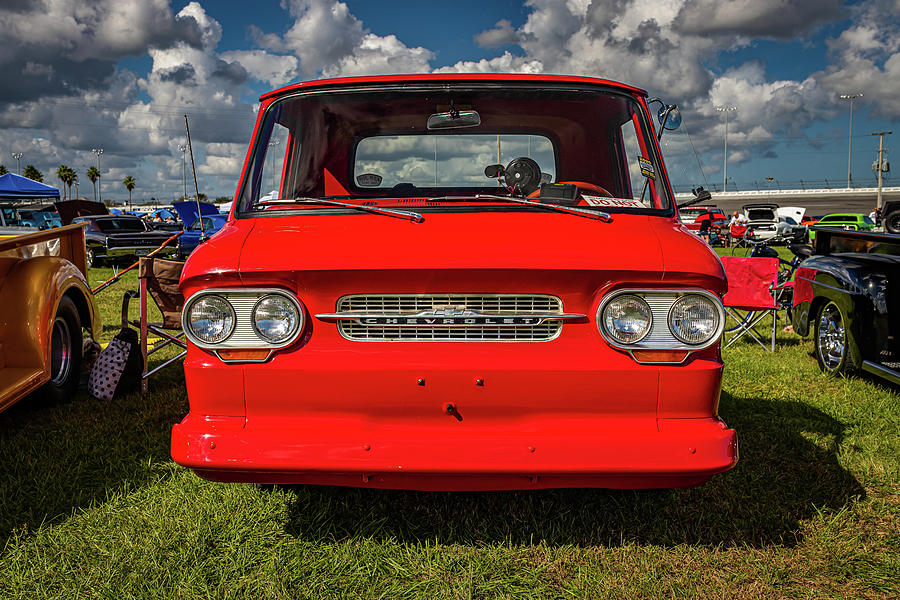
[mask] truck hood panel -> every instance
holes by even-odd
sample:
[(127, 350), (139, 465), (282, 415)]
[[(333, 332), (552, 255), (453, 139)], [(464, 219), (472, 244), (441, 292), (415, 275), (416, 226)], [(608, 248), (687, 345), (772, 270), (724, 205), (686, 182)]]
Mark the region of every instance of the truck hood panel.
[(499, 269), (624, 270), (663, 272), (658, 241), (645, 215), (616, 215), (612, 224), (567, 214), (486, 212), (480, 214), (426, 213), (424, 223), (368, 214), (255, 218), (254, 233), (247, 240), (242, 252), (241, 271), (245, 273), (259, 271), (324, 270)]

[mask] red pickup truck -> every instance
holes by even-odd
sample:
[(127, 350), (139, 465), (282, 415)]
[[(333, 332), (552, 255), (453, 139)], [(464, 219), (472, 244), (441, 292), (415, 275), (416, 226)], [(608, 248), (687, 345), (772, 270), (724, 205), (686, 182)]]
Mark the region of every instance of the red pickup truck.
[(182, 273), (183, 325), (189, 341), (185, 370), (191, 412), (172, 431), (172, 457), (211, 480), (319, 484), (431, 490), (530, 489), (560, 487), (660, 488), (694, 486), (736, 465), (736, 435), (717, 415), (723, 365), (719, 350), (726, 280), (717, 255), (679, 222), (644, 90), (610, 81), (570, 76), (429, 74), (320, 80), (297, 84), (262, 96), (258, 118), (229, 220), (219, 233), (191, 254)]

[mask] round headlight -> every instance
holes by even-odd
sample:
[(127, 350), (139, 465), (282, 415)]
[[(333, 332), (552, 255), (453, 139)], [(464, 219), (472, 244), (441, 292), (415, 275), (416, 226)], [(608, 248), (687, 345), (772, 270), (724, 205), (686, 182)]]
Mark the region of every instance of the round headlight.
[(649, 333), (652, 323), (652, 314), (649, 306), (645, 300), (639, 296), (628, 294), (623, 294), (613, 299), (606, 304), (602, 312), (600, 323), (606, 333), (615, 341), (622, 344), (632, 344), (640, 341)]
[(288, 340), (295, 335), (300, 326), (302, 317), (295, 304), (285, 297), (277, 294), (272, 294), (263, 297), (256, 304), (253, 310), (251, 319), (255, 332), (263, 339), (273, 344), (279, 344)]
[(194, 337), (203, 342), (210, 344), (215, 344), (223, 341), (230, 336), (235, 326), (235, 313), (231, 304), (222, 297), (214, 295), (206, 295), (195, 302), (190, 306), (188, 322), (190, 330)]
[(680, 341), (686, 344), (695, 345), (702, 344), (708, 341), (718, 332), (720, 321), (720, 313), (714, 302), (705, 296), (693, 294), (688, 294), (677, 300), (671, 307), (668, 317), (668, 326), (673, 335)]

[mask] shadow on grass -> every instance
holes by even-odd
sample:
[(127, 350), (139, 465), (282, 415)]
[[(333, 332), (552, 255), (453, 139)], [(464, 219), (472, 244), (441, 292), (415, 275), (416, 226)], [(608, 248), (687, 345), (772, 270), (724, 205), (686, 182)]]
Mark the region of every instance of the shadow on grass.
[(14, 530), (26, 533), (70, 515), (74, 511), (104, 501), (112, 494), (137, 488), (161, 476), (155, 465), (162, 461), (168, 461), (171, 426), (187, 412), (183, 372), (175, 368), (165, 370), (151, 380), (151, 393), (143, 399), (138, 392), (110, 402), (98, 400), (81, 391), (71, 401), (54, 405), (47, 405), (31, 397), (24, 399), (0, 415), (0, 461), (4, 474), (0, 479), (0, 550)]
[[(695, 489), (650, 491), (569, 490), (475, 493), (439, 493), (304, 486), (286, 487), (293, 496), (287, 528), (288, 533), (301, 539), (328, 540), (363, 537), (413, 542), (432, 540), (438, 543), (500, 543), (528, 544), (542, 542), (553, 545), (618, 545), (631, 542), (663, 545), (696, 544), (735, 546), (795, 545), (800, 539), (800, 521), (823, 509), (838, 509), (865, 495), (860, 483), (839, 465), (835, 454), (843, 436), (844, 425), (828, 415), (801, 402), (784, 402), (724, 395), (722, 399), (723, 419), (738, 430), (741, 455), (738, 467)], [(806, 436), (816, 437), (822, 445), (811, 443)]]

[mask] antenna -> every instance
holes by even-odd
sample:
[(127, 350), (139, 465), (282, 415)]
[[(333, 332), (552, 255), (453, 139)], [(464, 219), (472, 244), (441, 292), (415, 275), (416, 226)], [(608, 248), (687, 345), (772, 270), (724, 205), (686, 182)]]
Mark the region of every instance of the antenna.
[(195, 200), (197, 208), (198, 218), (200, 222), (200, 240), (202, 241), (206, 239), (205, 231), (203, 224), (199, 198), (199, 192), (196, 175), (195, 165), (190, 136), (188, 120), (188, 117), (185, 113), (184, 117), (186, 130), (188, 148), (190, 155), (192, 167), (192, 172), (195, 189)]

